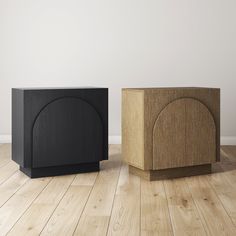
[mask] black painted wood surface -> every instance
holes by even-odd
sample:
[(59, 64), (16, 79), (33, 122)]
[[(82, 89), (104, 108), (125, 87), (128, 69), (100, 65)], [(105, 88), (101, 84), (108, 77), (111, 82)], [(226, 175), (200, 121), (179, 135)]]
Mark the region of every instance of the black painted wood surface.
[(33, 127), (33, 167), (37, 167), (54, 166), (101, 161), (103, 156), (103, 125), (99, 115), (91, 105), (84, 101), (78, 98), (70, 98), (61, 98), (49, 104), (41, 111), (36, 120)]
[(12, 133), (13, 137), (12, 154), (12, 159), (16, 161), (22, 168), (38, 168), (68, 166), (84, 163), (94, 163), (108, 159), (108, 89), (104, 88), (92, 88), (48, 88), (42, 89), (32, 88), (12, 89)]

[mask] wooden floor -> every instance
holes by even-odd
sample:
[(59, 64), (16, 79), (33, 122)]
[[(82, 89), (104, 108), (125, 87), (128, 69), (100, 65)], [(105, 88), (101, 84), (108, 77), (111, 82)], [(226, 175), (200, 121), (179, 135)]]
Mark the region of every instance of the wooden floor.
[(0, 148), (0, 235), (24, 236), (29, 235), (60, 235), (64, 236), (77, 235), (86, 235), (90, 236), (103, 235), (131, 236), (146, 235), (201, 235), (211, 235), (216, 236), (229, 235), (236, 236), (236, 146), (223, 146), (221, 150), (221, 163), (213, 165), (214, 173), (209, 175), (171, 180), (148, 182), (136, 176), (129, 175), (127, 165), (121, 163), (120, 145), (110, 145), (110, 160), (102, 162), (100, 173), (81, 174), (50, 178), (30, 179), (18, 170), (18, 166), (10, 160), (10, 145), (4, 143)]

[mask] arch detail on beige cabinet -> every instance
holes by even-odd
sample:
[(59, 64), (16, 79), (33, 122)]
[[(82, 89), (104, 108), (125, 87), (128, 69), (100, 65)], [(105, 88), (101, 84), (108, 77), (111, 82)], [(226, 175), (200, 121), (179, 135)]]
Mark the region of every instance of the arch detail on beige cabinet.
[(201, 102), (193, 98), (180, 98), (168, 104), (159, 114), (155, 122), (153, 129), (153, 170), (200, 165), (216, 162), (216, 127), (213, 116), (207, 107)]

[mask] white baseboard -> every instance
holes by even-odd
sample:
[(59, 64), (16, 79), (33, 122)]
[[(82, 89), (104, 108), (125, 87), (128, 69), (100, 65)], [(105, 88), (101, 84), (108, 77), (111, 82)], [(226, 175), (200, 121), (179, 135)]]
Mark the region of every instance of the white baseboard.
[(236, 145), (236, 136), (222, 136), (221, 139), (221, 145)]
[(0, 143), (11, 143), (11, 135), (0, 135)]
[[(236, 145), (236, 136), (222, 136), (221, 139), (221, 145)], [(121, 136), (109, 136), (109, 144), (121, 144)], [(0, 143), (11, 143), (11, 135), (0, 135)]]
[(121, 136), (109, 136), (109, 144), (121, 144)]

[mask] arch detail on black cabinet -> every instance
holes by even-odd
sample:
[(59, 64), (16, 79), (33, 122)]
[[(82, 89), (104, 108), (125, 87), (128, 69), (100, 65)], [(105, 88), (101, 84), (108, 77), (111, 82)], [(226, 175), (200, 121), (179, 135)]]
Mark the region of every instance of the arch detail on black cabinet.
[(75, 97), (63, 97), (55, 100), (46, 105), (39, 113), (36, 118), (32, 130), (32, 165), (34, 168), (43, 167), (70, 165), (81, 163), (97, 162), (103, 159), (103, 124), (100, 115), (92, 105), (82, 99)]

